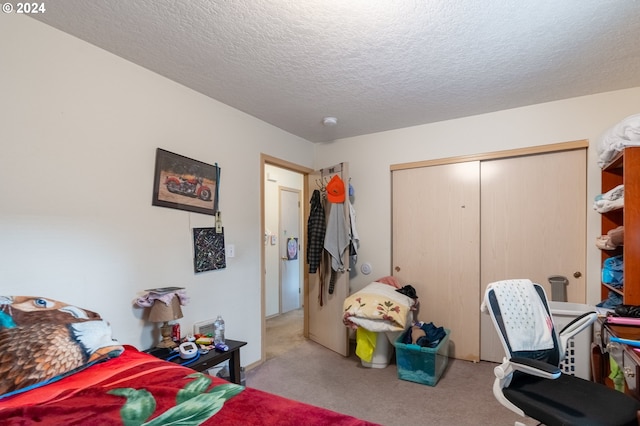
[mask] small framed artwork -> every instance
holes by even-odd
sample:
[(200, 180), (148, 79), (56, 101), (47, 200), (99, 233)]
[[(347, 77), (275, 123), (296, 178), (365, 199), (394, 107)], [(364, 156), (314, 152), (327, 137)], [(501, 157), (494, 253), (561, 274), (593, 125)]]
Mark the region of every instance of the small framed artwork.
[(296, 237), (289, 237), (287, 240), (287, 260), (296, 260), (298, 257), (298, 238)]
[(215, 215), (218, 209), (218, 201), (217, 197), (220, 173), (220, 168), (216, 165), (209, 164), (158, 148), (156, 152), (156, 158), (152, 205), (172, 208), (206, 214)]
[(213, 226), (208, 228), (193, 228), (194, 248), (194, 269), (196, 273), (226, 268), (226, 262), (224, 238), (224, 228), (221, 232), (217, 232)]

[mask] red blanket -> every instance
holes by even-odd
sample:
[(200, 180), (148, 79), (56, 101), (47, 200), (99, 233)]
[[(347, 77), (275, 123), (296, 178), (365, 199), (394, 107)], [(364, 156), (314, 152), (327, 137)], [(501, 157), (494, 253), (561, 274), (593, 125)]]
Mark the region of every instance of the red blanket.
[(4, 399), (0, 399), (0, 417), (3, 425), (137, 425), (164, 425), (174, 422), (184, 425), (340, 425), (374, 425), (368, 422), (321, 408), (294, 401), (258, 390), (229, 383), (222, 379), (195, 372), (188, 368), (160, 360), (127, 345), (125, 352), (119, 357), (100, 363), (53, 383)]

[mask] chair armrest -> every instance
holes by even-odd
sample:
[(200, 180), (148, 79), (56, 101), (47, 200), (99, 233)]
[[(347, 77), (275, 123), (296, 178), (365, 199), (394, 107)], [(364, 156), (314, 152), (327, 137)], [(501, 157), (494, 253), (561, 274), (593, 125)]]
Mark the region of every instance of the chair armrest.
[(596, 312), (590, 311), (592, 312), (587, 312), (577, 317), (567, 324), (559, 333), (560, 340), (560, 344), (563, 354), (566, 349), (568, 340), (572, 337), (586, 328), (592, 324), (598, 317)]
[(499, 379), (504, 379), (515, 371), (519, 371), (530, 375), (550, 379), (557, 379), (561, 374), (561, 369), (558, 367), (539, 360), (529, 358), (515, 357), (509, 360), (504, 360), (502, 364), (494, 368), (494, 374)]
[(510, 362), (515, 365), (516, 370), (542, 377), (546, 377), (554, 379), (559, 377), (562, 370), (557, 366), (555, 366), (546, 362), (534, 359), (521, 357), (515, 357), (510, 360)]
[(567, 335), (569, 338), (578, 333), (591, 324), (598, 318), (596, 311), (589, 311), (591, 312), (586, 312), (577, 317), (567, 324), (559, 333), (561, 335)]

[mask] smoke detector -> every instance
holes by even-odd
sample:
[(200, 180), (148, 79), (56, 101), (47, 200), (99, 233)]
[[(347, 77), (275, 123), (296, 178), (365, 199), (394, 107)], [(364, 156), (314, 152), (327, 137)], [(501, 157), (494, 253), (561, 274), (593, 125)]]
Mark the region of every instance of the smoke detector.
[(337, 125), (337, 118), (335, 117), (324, 117), (322, 122), (323, 122), (324, 125), (329, 127)]

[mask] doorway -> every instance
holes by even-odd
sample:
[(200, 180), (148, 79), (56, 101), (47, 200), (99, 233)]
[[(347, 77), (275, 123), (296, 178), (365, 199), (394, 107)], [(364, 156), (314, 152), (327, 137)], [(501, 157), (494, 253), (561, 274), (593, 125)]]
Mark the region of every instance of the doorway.
[(279, 227), (278, 232), (279, 236), (277, 244), (280, 255), (280, 272), (279, 277), (280, 303), (279, 314), (281, 315), (301, 308), (302, 272), (299, 253), (302, 231), (301, 190), (279, 186)]
[[(349, 356), (348, 333), (342, 322), (342, 304), (349, 290), (348, 274), (339, 274), (335, 292), (317, 303), (310, 303), (310, 295), (312, 291), (317, 295), (320, 288), (317, 274), (310, 274), (306, 266), (306, 220), (310, 212), (310, 195), (315, 191), (318, 181), (314, 178), (340, 173), (344, 183), (348, 181), (348, 166), (346, 162), (317, 171), (261, 153), (261, 168), (260, 172), (262, 184), (260, 188), (261, 220), (261, 303), (262, 320), (261, 337), (261, 362), (266, 361), (267, 319), (279, 313), (274, 307), (273, 294), (278, 293), (278, 281), (272, 271), (279, 271), (280, 260), (277, 249), (273, 250), (271, 244), (276, 227), (270, 219), (268, 222), (266, 207), (272, 204), (267, 202), (267, 185), (278, 182), (280, 173), (286, 175), (290, 172), (302, 178), (302, 215), (304, 232), (302, 232), (299, 241), (299, 256), (301, 260), (302, 286), (303, 336), (344, 356)], [(345, 264), (349, 253), (345, 251)], [(296, 184), (288, 184), (289, 187), (296, 187)], [(313, 276), (313, 289), (310, 282)], [(275, 240), (277, 248), (278, 235)]]
[(311, 170), (262, 154), (262, 263), (263, 267), (262, 292), (262, 362), (283, 353), (289, 347), (304, 341), (306, 314), (303, 300), (305, 267), (306, 261), (304, 219), (307, 213), (305, 207), (307, 175)]
[(300, 252), (290, 253), (288, 249), (290, 245), (298, 249), (304, 240), (301, 224), (302, 218), (301, 200), (303, 189), (303, 174), (281, 168), (267, 163), (265, 168), (264, 191), (265, 195), (264, 204), (264, 242), (263, 247), (265, 254), (265, 306), (264, 317), (270, 318), (301, 307), (299, 290), (302, 286), (303, 275)]

